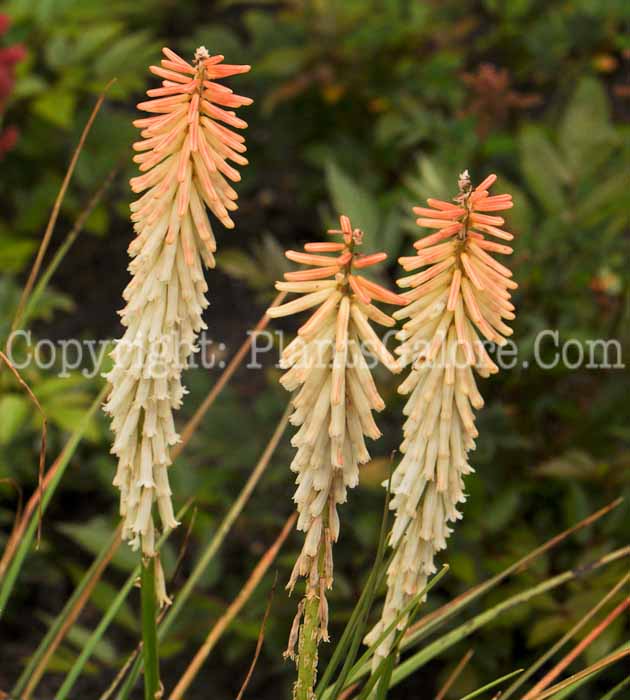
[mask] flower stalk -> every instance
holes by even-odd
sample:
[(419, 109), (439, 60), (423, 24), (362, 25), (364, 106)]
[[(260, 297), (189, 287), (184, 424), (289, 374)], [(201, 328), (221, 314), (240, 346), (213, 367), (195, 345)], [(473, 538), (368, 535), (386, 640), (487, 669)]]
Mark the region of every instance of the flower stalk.
[(159, 672), (159, 663), (157, 647), (156, 591), (155, 584), (156, 575), (155, 568), (155, 557), (150, 557), (141, 562), (141, 612), (143, 645), (144, 679), (145, 700), (155, 700), (158, 695), (160, 687)]

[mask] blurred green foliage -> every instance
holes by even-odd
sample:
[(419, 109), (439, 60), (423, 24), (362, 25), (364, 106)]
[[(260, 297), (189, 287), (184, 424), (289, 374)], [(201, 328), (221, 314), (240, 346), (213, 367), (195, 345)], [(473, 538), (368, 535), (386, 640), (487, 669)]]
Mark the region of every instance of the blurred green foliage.
[[(626, 4), (616, 0), (438, 2), (402, 0), (322, 0), (182, 2), (171, 0), (7, 0), (2, 8), (14, 21), (6, 40), (27, 46), (6, 119), (20, 125), (20, 140), (0, 165), (1, 335), (6, 335), (23, 273), (36, 247), (81, 128), (100, 90), (113, 77), (117, 78), (83, 152), (57, 227), (59, 240), (110, 170), (122, 160), (130, 175), (133, 105), (151, 82), (145, 66), (156, 61), (162, 42), (187, 56), (201, 44), (235, 62), (252, 63), (252, 73), (238, 78), (238, 91), (257, 100), (247, 114), (250, 166), (245, 170), (236, 232), (219, 236), (219, 271), (211, 274), (209, 320), (214, 337), (226, 341), (229, 356), (262, 311), (285, 264), (280, 250), (317, 237), (341, 209), (366, 231), (366, 249), (387, 249), (395, 277), (395, 259), (418, 234), (409, 208), (429, 196), (449, 198), (464, 166), (478, 179), (497, 171), (500, 191), (511, 191), (516, 204), (507, 222), (516, 235), (512, 265), (519, 284), (515, 330), (519, 363), (479, 386), (486, 399), (462, 523), (458, 523), (446, 557), (453, 571), (427, 604), (433, 606), (472, 585), (621, 493), (630, 498), (627, 370), (535, 366), (536, 339), (543, 329), (558, 329), (560, 341), (617, 338), (626, 361), (629, 342), (628, 145), (628, 92), (621, 82), (628, 51)], [(9, 614), (16, 634), (4, 652), (13, 662), (7, 685), (117, 520), (106, 421), (98, 416), (45, 520), (43, 546), (32, 555)], [(171, 473), (178, 502), (194, 494), (198, 510), (184, 568), (209, 537), (263, 449), (287, 398), (277, 387), (278, 372), (270, 363), (263, 372), (241, 371), (216, 404)], [(115, 313), (125, 281), (128, 189), (120, 184), (93, 213), (34, 321), (38, 337), (64, 332), (85, 337), (119, 334)], [(188, 657), (237, 591), (291, 509), (290, 447), (285, 439), (264, 479), (165, 648), (164, 677)], [(476, 656), (454, 689), (453, 698), (525, 662), (574, 624), (616, 579), (613, 569), (556, 595), (536, 598), (474, 637)], [(380, 484), (399, 439), (401, 407), (392, 379), (378, 376), (389, 409), (379, 420), (384, 435), (342, 515), (343, 533), (337, 549), (333, 625), (340, 625), (352, 606), (371, 559), (384, 495)], [(4, 370), (0, 376), (0, 476), (17, 480), (28, 494), (35, 486), (40, 417), (14, 380)], [(95, 382), (76, 372), (62, 381), (51, 370), (26, 370), (25, 377), (44, 406), (50, 422), (49, 463), (94, 393)], [(219, 699), (234, 696), (247, 669), (270, 582), (262, 586), (205, 668)], [(627, 504), (495, 595), (502, 596), (547, 574), (579, 565), (628, 541)], [(250, 687), (252, 696), (276, 698), (293, 674), (280, 658), (295, 604), (278, 591), (267, 629), (264, 656)], [(139, 622), (130, 605), (92, 663), (94, 679), (84, 692), (100, 692), (134, 643)], [(124, 551), (81, 619), (82, 626), (54, 658), (54, 669), (65, 669), (131, 564)], [(409, 697), (420, 688), (435, 691), (458, 658), (454, 653), (392, 693), (392, 697)], [(219, 375), (217, 370), (191, 370), (187, 383), (191, 392), (182, 414), (190, 415)], [(589, 664), (611, 650), (629, 631), (620, 618), (584, 655)], [(7, 532), (16, 500), (10, 484), (2, 481), (0, 518)], [(286, 580), (299, 542), (297, 537), (279, 558), (280, 580)], [(588, 700), (614, 684), (604, 679), (574, 697)], [(25, 608), (36, 610), (39, 623), (26, 630), (19, 624)], [(171, 540), (170, 570), (184, 533), (176, 533)], [(548, 336), (543, 357), (551, 362), (555, 351)]]

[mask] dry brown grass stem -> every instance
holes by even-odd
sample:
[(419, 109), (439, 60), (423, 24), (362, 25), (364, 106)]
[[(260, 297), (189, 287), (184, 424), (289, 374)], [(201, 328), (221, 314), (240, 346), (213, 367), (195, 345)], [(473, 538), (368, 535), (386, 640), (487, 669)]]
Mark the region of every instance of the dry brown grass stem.
[(459, 662), (447, 679), (442, 687), (436, 695), (435, 700), (443, 700), (451, 687), (459, 677), (471, 659), (474, 654), (474, 649), (469, 649)]
[(242, 700), (243, 697), (254, 671), (263, 646), (266, 623), (270, 614), (278, 578), (278, 574), (277, 571), (274, 580), (274, 581), (269, 593), (266, 609), (262, 620), (253, 659), (245, 679), (237, 696), (236, 700)]

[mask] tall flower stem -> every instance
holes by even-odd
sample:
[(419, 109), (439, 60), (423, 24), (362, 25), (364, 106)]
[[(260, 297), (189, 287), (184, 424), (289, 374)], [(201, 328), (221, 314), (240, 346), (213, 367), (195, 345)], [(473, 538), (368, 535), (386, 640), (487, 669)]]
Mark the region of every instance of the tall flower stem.
[(157, 619), (155, 577), (155, 557), (150, 557), (142, 561), (141, 570), (141, 611), (143, 646), (145, 700), (154, 700), (159, 690), (159, 668), (157, 638)]

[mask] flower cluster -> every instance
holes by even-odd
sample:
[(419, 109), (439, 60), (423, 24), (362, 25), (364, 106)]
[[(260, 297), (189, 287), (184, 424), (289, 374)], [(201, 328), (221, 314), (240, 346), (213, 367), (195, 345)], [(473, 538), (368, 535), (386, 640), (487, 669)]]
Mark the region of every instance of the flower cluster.
[[(499, 370), (487, 353), (482, 339), (502, 346), (512, 331), (504, 322), (515, 318), (510, 291), (517, 287), (510, 271), (490, 254), (511, 254), (512, 248), (489, 238), (510, 241), (514, 236), (502, 229), (505, 220), (493, 213), (512, 207), (511, 195), (489, 196), (489, 189), (497, 177), (492, 174), (473, 189), (467, 171), (460, 176), (458, 196), (451, 202), (428, 199), (429, 208), (415, 207), (418, 225), (436, 231), (414, 243), (418, 255), (399, 259), (404, 270), (414, 273), (398, 281), (409, 303), (393, 316), (406, 321), (397, 336), (401, 342), (397, 350), (402, 366), (411, 365), (411, 371), (399, 388), (399, 393), (410, 396), (404, 408), (406, 419), (400, 452), (404, 455), (393, 474), (391, 488), (393, 495), (390, 506), (396, 513), (390, 543), (397, 550), (388, 571), (388, 589), (382, 619), (367, 638), (368, 643), (375, 641), (435, 571), (434, 555), (445, 547), (451, 530), (447, 524), (461, 518), (457, 505), (465, 501), (463, 477), (472, 471), (466, 454), (475, 447), (476, 431), (474, 409), (480, 409), (484, 403), (476, 385), (473, 369), (483, 378)], [(388, 652), (388, 639), (376, 655), (382, 656)]]
[[(12, 46), (0, 48), (0, 115), (4, 112), (6, 103), (8, 98), (12, 92), (15, 80), (15, 65), (24, 59), (26, 53), (24, 47), (20, 45), (14, 45)], [(18, 135), (17, 127), (11, 125), (0, 131), (0, 158), (15, 145)], [(0, 14), (0, 36), (6, 33), (10, 25), (10, 21), (8, 15)]]
[[(180, 439), (174, 427), (172, 410), (180, 407), (185, 390), (181, 383), (181, 373), (204, 325), (202, 314), (207, 305), (203, 265), (213, 268), (216, 243), (205, 206), (228, 228), (235, 226), (227, 212), (236, 210), (236, 193), (226, 180), (239, 181), (240, 175), (226, 160), (244, 165), (244, 138), (227, 127), (244, 128), (248, 126), (228, 108), (252, 103), (215, 80), (248, 71), (250, 67), (222, 64), (223, 56), (210, 56), (204, 47), (197, 50), (192, 65), (165, 47), (161, 66), (151, 66), (150, 71), (163, 79), (161, 87), (147, 90), (151, 100), (138, 104), (138, 108), (153, 115), (133, 122), (141, 131), (142, 140), (133, 145), (141, 175), (130, 180), (133, 192), (144, 192), (131, 206), (136, 237), (129, 246), (131, 281), (122, 295), (127, 303), (120, 313), (126, 330), (112, 354), (115, 364), (108, 376), (112, 389), (104, 409), (111, 417), (115, 440), (112, 450), (119, 460), (114, 483), (121, 491), (120, 511), (124, 521), (123, 536), (149, 556), (154, 554), (155, 532), (152, 513), (155, 502), (165, 530), (177, 525), (172, 509), (167, 469), (170, 464), (169, 448)], [(159, 361), (151, 360), (159, 348)]]
[(294, 393), (292, 401), (295, 410), (289, 421), (299, 427), (291, 442), (297, 451), (290, 468), (297, 474), (295, 498), (299, 515), (297, 527), (306, 533), (304, 544), (288, 585), (292, 588), (299, 576), (307, 577), (307, 596), (319, 597), (319, 638), (327, 639), (327, 612), (325, 590), (332, 585), (332, 545), (338, 538), (340, 526), (337, 506), (346, 501), (347, 490), (357, 485), (359, 478), (359, 466), (370, 459), (364, 438), (377, 439), (381, 434), (372, 416), (372, 411), (382, 411), (384, 406), (363, 353), (365, 347), (392, 372), (397, 373), (402, 369), (371, 327), (370, 320), (387, 327), (393, 326), (395, 321), (376, 307), (372, 300), (403, 306), (406, 299), (361, 276), (359, 271), (386, 259), (385, 252), (362, 256), (354, 251), (362, 239), (362, 231), (352, 228), (349, 218), (340, 216), (341, 229), (327, 232), (342, 237), (341, 242), (306, 243), (305, 252), (287, 251), (286, 256), (294, 262), (309, 265), (311, 269), (285, 273), (285, 281), (276, 283), (277, 290), (302, 294), (300, 298), (268, 310), (266, 314), (275, 318), (318, 307), (282, 354), (281, 365), (287, 371), (280, 380), (285, 389)]

